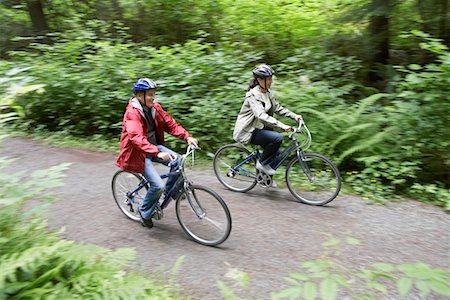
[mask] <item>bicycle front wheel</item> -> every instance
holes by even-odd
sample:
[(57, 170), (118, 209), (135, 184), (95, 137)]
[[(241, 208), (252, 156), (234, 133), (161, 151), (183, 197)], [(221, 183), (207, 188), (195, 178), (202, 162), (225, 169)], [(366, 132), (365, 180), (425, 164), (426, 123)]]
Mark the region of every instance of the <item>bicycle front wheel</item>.
[(233, 144), (226, 145), (219, 149), (216, 153), (213, 161), (214, 171), (217, 178), (225, 187), (233, 191), (240, 192), (246, 192), (252, 189), (256, 184), (256, 160), (246, 148)]
[(139, 185), (142, 180), (143, 180), (141, 176), (137, 174), (121, 170), (119, 170), (114, 174), (112, 181), (112, 191), (114, 199), (120, 210), (129, 218), (135, 221), (139, 221), (140, 219), (138, 209), (144, 198), (146, 194), (147, 190), (147, 186), (132, 194), (131, 194)]
[(215, 246), (221, 244), (227, 239), (231, 231), (231, 216), (227, 206), (221, 197), (212, 190), (206, 187), (196, 185), (192, 185), (179, 196), (176, 202), (176, 212), (177, 218), (184, 232), (194, 240), (202, 245)]
[(328, 203), (335, 199), (339, 192), (341, 187), (341, 179), (340, 174), (336, 166), (327, 158), (322, 155), (313, 153), (304, 153), (304, 161), (301, 161), (296, 157), (288, 164), (285, 177), (288, 188), (294, 197), (299, 201), (307, 204), (320, 206)]

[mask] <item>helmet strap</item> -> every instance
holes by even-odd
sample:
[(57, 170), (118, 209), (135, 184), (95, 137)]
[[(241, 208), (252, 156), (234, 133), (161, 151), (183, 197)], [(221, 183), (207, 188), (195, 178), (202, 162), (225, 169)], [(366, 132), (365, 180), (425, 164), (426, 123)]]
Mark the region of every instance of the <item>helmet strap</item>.
[(144, 96), (143, 103), (146, 108), (148, 108), (148, 106), (146, 104), (146, 90), (144, 90)]
[(257, 80), (258, 84), (260, 87), (261, 88), (265, 90), (266, 92), (267, 90), (267, 83), (266, 79), (267, 79), (265, 76), (264, 81), (264, 87), (260, 84), (258, 78)]

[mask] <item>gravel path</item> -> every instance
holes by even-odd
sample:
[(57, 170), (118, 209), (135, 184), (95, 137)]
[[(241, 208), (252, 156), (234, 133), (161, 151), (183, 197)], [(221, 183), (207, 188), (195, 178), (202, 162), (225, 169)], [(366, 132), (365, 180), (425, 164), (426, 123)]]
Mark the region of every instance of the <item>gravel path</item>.
[[(178, 257), (185, 256), (175, 281), (181, 285), (185, 293), (197, 299), (221, 299), (216, 283), (219, 279), (231, 284), (226, 275), (230, 268), (237, 268), (248, 273), (251, 280), (249, 290), (244, 294), (248, 298), (270, 299), (270, 292), (287, 287), (284, 277), (291, 273), (300, 272), (299, 262), (317, 258), (323, 251), (322, 243), (331, 235), (339, 239), (344, 239), (348, 233), (362, 242), (358, 246), (342, 245), (340, 259), (353, 268), (361, 268), (376, 262), (401, 263), (413, 263), (421, 261), (434, 267), (449, 268), (450, 256), (449, 215), (438, 208), (412, 201), (408, 201), (382, 206), (368, 205), (357, 197), (342, 195), (325, 207), (314, 207), (295, 202), (286, 189), (268, 190), (258, 187), (245, 194), (230, 192), (222, 187), (211, 171), (196, 171), (193, 176), (195, 183), (209, 186), (219, 193), (227, 203), (232, 214), (233, 228), (229, 239), (217, 248), (203, 246), (188, 239), (177, 222), (173, 203), (166, 209), (164, 219), (155, 222), (155, 228), (149, 229), (127, 219), (115, 205), (111, 192), (111, 177), (117, 169), (114, 165), (115, 155), (110, 153), (100, 153), (83, 150), (54, 148), (26, 138), (7, 138), (0, 146), (0, 155), (19, 158), (14, 170), (38, 170), (66, 162), (72, 162), (72, 167), (65, 173), (64, 186), (53, 193), (62, 200), (53, 203), (48, 213), (49, 223), (54, 228), (65, 227), (64, 237), (83, 243), (92, 243), (114, 249), (121, 247), (134, 247), (139, 256), (132, 268), (160, 274), (168, 278)], [(427, 299), (445, 299), (435, 296)]]

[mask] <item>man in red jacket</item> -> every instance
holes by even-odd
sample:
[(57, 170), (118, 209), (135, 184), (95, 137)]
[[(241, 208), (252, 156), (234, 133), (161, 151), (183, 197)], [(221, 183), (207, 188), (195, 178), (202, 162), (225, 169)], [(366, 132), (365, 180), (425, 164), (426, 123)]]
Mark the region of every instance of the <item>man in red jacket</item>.
[(133, 85), (134, 96), (130, 99), (123, 118), (119, 157), (116, 162), (117, 166), (124, 170), (143, 174), (150, 184), (150, 187), (139, 209), (142, 226), (153, 227), (153, 223), (151, 217), (156, 207), (157, 202), (164, 190), (169, 190), (175, 182), (178, 177), (172, 176), (167, 180), (166, 186), (152, 163), (157, 162), (167, 165), (170, 163), (172, 172), (177, 166), (177, 160), (178, 154), (164, 146), (164, 131), (197, 147), (197, 141), (162, 108), (160, 104), (155, 103), (156, 83), (147, 78), (141, 78)]

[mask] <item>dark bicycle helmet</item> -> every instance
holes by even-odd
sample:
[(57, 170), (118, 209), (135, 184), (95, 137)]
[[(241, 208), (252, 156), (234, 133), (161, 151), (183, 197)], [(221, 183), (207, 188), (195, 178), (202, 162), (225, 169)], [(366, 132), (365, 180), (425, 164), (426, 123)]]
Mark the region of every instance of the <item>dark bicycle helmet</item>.
[(147, 78), (141, 78), (134, 84), (133, 89), (135, 91), (144, 91), (152, 89), (156, 89), (157, 87), (156, 83), (152, 80)]
[(268, 65), (264, 64), (257, 66), (252, 72), (255, 78), (265, 78), (270, 77), (275, 73), (273, 69)]

